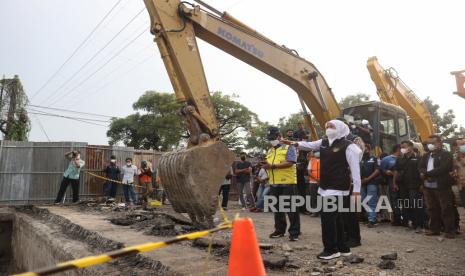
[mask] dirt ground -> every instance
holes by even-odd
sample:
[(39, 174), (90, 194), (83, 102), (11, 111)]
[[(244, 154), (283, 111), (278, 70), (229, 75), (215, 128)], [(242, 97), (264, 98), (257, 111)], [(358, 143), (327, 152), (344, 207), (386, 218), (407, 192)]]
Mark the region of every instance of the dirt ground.
[[(301, 228), (302, 234), (298, 242), (290, 242), (287, 237), (269, 240), (268, 236), (273, 230), (273, 216), (269, 213), (250, 213), (233, 206), (227, 212), (231, 219), (237, 212), (242, 217), (251, 217), (254, 223), (268, 275), (465, 275), (465, 235), (459, 235), (456, 239), (450, 240), (439, 237), (428, 237), (403, 227), (393, 227), (388, 224), (383, 224), (371, 229), (361, 224), (362, 246), (352, 249), (353, 254), (364, 259), (362, 263), (353, 263), (343, 258), (327, 262), (319, 261), (316, 256), (322, 250), (319, 218), (301, 215)], [(139, 207), (134, 208), (120, 207), (93, 202), (85, 202), (77, 206), (40, 206), (30, 215), (47, 223), (60, 223), (54, 217), (65, 218), (65, 233), (68, 224), (82, 228), (108, 241), (112, 241), (125, 246), (168, 239), (175, 235), (195, 231), (184, 216), (174, 213), (169, 205), (150, 210), (143, 210)], [(195, 242), (186, 242), (143, 254), (143, 256), (160, 263), (160, 267), (166, 267), (166, 274), (195, 275), (226, 275), (227, 270), (229, 241), (231, 236), (231, 232), (221, 232), (214, 235), (212, 243), (213, 249), (209, 255), (207, 247), (211, 239), (201, 239)], [(394, 269), (382, 269), (377, 266), (381, 261), (381, 256), (390, 253), (397, 253), (397, 259), (387, 265), (394, 265)], [(106, 251), (97, 249), (87, 237), (80, 240), (88, 244), (96, 253)], [(465, 208), (459, 208), (462, 220), (461, 228), (465, 230)], [(79, 239), (78, 235), (72, 233), (68, 236), (73, 239)], [(219, 213), (217, 222), (221, 219)]]

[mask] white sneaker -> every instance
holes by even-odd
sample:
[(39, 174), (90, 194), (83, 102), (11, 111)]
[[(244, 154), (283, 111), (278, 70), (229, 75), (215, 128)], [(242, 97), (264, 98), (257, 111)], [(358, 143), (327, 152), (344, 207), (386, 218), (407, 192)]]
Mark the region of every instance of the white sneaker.
[(350, 251), (348, 252), (340, 252), (340, 255), (344, 257), (347, 257), (352, 255), (352, 252)]
[(339, 257), (342, 255), (338, 252), (332, 254), (325, 252), (320, 253), (317, 257), (320, 259), (327, 260), (329, 260), (334, 259)]

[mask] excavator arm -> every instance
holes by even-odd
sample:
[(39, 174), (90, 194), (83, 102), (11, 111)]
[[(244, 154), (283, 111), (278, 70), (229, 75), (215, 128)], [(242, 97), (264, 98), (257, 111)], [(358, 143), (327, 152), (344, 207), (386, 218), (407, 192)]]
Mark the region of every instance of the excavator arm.
[(296, 52), (283, 46), (280, 46), (226, 13), (216, 14), (207, 11), (198, 6), (192, 6), (185, 2), (181, 3), (177, 0), (145, 0), (151, 19), (151, 32), (156, 36), (156, 40), (176, 94), (178, 101), (193, 105), (204, 130), (215, 138), (218, 134), (217, 124), (214, 114), (196, 40), (197, 37), (243, 61), (292, 88), (316, 118), (319, 124), (323, 127), (325, 122), (340, 115), (340, 110), (337, 102), (330, 88), (322, 75), (313, 64), (298, 56)]
[[(277, 44), (226, 13), (222, 13), (198, 0), (207, 10), (197, 5), (177, 0), (144, 0), (151, 19), (151, 32), (154, 36), (176, 95), (177, 101), (183, 104), (182, 114), (185, 118), (190, 135), (188, 150), (184, 152), (169, 153), (161, 158), (159, 168), (168, 196), (176, 211), (189, 213), (192, 219), (209, 224), (209, 216), (216, 211), (215, 204), (209, 203), (216, 198), (218, 186), (232, 160), (224, 145), (219, 140), (218, 124), (215, 115), (196, 39), (199, 38), (287, 85), (297, 93), (304, 111), (308, 107), (320, 125), (324, 126), (325, 122), (340, 115), (340, 109), (330, 88), (321, 74), (313, 64), (298, 56), (297, 52)], [(186, 160), (185, 155), (191, 156), (189, 160), (202, 159), (194, 164), (182, 163), (193, 172), (203, 171), (203, 181), (198, 181), (189, 173), (184, 173), (180, 160)], [(315, 129), (311, 124), (311, 117), (307, 113), (305, 120), (312, 131), (313, 138), (317, 138)], [(213, 167), (199, 168), (202, 163)], [(210, 208), (205, 208), (206, 204), (210, 204)]]
[(397, 73), (393, 68), (385, 69), (379, 64), (376, 57), (370, 57), (367, 62), (367, 67), (371, 77), (377, 88), (377, 93), (381, 100), (381, 101), (399, 106), (404, 109), (413, 122), (417, 130), (421, 140), (425, 140), (430, 135), (435, 133), (435, 131), (430, 112), (427, 107), (403, 81), (398, 77)]

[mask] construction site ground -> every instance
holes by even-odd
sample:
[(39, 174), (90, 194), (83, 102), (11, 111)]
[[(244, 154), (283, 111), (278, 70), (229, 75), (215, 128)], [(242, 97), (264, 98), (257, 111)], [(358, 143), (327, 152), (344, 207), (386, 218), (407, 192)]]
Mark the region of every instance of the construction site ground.
[[(298, 242), (290, 242), (287, 236), (279, 239), (269, 239), (268, 235), (273, 231), (274, 222), (272, 213), (251, 213), (234, 206), (226, 212), (231, 219), (238, 213), (241, 217), (252, 217), (268, 275), (465, 275), (465, 235), (460, 235), (453, 241), (442, 237), (429, 237), (403, 227), (394, 227), (388, 224), (381, 224), (373, 229), (361, 224), (362, 246), (352, 249), (353, 254), (364, 259), (362, 263), (352, 263), (348, 259), (341, 258), (327, 262), (318, 260), (316, 256), (322, 249), (321, 238), (320, 219), (301, 214), (301, 228), (302, 234)], [(175, 213), (168, 204), (149, 210), (144, 210), (140, 207), (131, 208), (94, 202), (83, 202), (78, 205), (52, 206), (40, 206), (11, 209), (23, 219), (29, 219), (47, 228), (56, 243), (74, 252), (76, 257), (96, 254), (126, 246), (169, 239), (178, 234), (196, 231), (185, 216)], [(213, 239), (203, 238), (195, 242), (189, 241), (175, 244), (155, 251), (144, 253), (139, 257), (112, 261), (92, 273), (105, 275), (227, 275), (230, 230), (214, 234)], [(378, 266), (382, 260), (380, 256), (397, 252), (397, 259), (391, 262), (385, 261), (386, 266), (396, 266), (391, 269), (382, 269)], [(462, 220), (465, 220), (464, 208), (459, 208)], [(221, 221), (221, 215), (217, 214), (217, 222)], [(212, 252), (207, 249), (211, 241)], [(465, 226), (462, 221), (462, 230)]]

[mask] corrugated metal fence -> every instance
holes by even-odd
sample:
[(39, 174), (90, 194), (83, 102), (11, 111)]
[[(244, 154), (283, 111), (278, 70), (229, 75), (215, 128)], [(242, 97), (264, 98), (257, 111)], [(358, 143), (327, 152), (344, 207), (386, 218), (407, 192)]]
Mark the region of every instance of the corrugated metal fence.
[[(157, 151), (143, 150), (135, 150), (134, 148), (91, 145), (79, 142), (28, 142), (0, 141), (0, 205), (19, 205), (43, 202), (52, 202), (55, 198), (59, 188), (63, 173), (69, 162), (64, 156), (66, 152), (78, 149), (81, 153), (81, 159), (85, 160), (86, 164), (84, 169), (103, 176), (102, 171), (108, 163), (111, 155), (115, 155), (119, 165), (125, 164), (125, 158), (129, 157), (133, 158), (133, 164), (139, 167), (142, 160), (150, 161), (154, 170), (162, 153)], [(103, 181), (82, 172), (80, 182), (80, 192), (81, 198), (100, 196), (103, 194)], [(70, 198), (70, 188), (66, 198)]]

